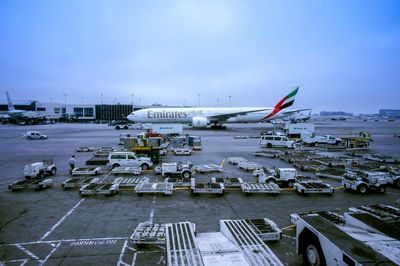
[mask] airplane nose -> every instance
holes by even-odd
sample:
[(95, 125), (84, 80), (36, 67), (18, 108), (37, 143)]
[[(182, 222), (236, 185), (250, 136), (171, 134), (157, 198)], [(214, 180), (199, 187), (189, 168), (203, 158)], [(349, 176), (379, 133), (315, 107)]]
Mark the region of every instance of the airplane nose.
[(133, 114), (130, 114), (126, 117), (129, 119), (127, 120), (134, 121), (134, 117)]

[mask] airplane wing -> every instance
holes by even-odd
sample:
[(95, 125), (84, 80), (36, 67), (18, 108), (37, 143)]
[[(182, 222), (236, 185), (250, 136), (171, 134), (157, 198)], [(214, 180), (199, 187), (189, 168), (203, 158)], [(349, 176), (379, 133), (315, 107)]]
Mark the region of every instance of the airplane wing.
[(224, 114), (218, 115), (209, 116), (208, 118), (212, 121), (222, 121), (220, 122), (226, 121), (230, 118), (236, 117), (238, 116), (245, 115), (249, 113), (252, 113), (261, 111), (270, 110), (270, 108), (265, 108), (263, 109), (253, 110), (249, 111), (237, 112)]
[(280, 113), (282, 114), (288, 115), (292, 114), (308, 110), (311, 110), (311, 108), (306, 108), (304, 109), (290, 110), (283, 112)]

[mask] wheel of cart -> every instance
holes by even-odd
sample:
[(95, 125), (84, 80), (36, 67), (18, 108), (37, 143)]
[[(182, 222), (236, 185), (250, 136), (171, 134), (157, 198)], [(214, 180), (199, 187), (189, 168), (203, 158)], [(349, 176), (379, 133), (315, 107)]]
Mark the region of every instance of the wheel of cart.
[(305, 265), (314, 266), (324, 266), (326, 265), (326, 261), (320, 244), (318, 238), (312, 233), (307, 233), (308, 229), (303, 232), (301, 232), (306, 234), (307, 235), (302, 238), (302, 242), (301, 244), (302, 250), (303, 262)]

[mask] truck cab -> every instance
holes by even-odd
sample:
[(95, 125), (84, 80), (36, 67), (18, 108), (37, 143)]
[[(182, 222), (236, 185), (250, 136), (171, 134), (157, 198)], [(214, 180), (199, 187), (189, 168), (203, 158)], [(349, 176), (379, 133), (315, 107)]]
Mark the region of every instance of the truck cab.
[(54, 176), (57, 172), (57, 168), (54, 163), (53, 160), (44, 160), (40, 162), (37, 162), (25, 165), (23, 172), (25, 177), (25, 178), (29, 179), (30, 178), (41, 178), (45, 176), (46, 175)]
[(387, 182), (385, 173), (377, 172), (349, 172), (343, 175), (342, 184), (345, 190), (353, 190), (359, 192), (357, 193), (366, 194), (370, 190), (376, 190), (381, 193), (385, 193), (386, 189)]
[(111, 152), (108, 157), (109, 165), (113, 168), (122, 166), (129, 167), (133, 167), (137, 166), (142, 168), (142, 170), (146, 170), (153, 166), (153, 164), (150, 158), (146, 157), (138, 157), (135, 153), (131, 152)]
[(270, 169), (266, 168), (265, 171), (259, 174), (259, 183), (271, 183), (282, 184), (289, 187), (293, 187), (294, 183), (296, 182), (297, 170), (294, 168), (284, 168)]

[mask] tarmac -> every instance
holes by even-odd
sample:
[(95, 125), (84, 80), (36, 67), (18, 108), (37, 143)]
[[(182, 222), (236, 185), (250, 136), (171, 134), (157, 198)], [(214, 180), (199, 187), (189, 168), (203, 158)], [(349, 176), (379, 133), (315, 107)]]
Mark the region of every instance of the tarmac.
[[(197, 232), (208, 232), (219, 231), (219, 220), (228, 219), (261, 218), (266, 217), (274, 221), (280, 228), (284, 228), (282, 241), (267, 244), (285, 265), (302, 265), (301, 258), (295, 251), (295, 232), (290, 222), (290, 214), (321, 210), (337, 210), (344, 213), (349, 207), (378, 203), (394, 205), (400, 197), (400, 190), (389, 186), (385, 194), (373, 193), (362, 195), (337, 190), (332, 196), (322, 195), (301, 196), (293, 191), (287, 190), (276, 196), (268, 195), (255, 195), (247, 196), (239, 191), (226, 192), (224, 196), (205, 195), (193, 196), (186, 190), (177, 190), (169, 197), (150, 195), (138, 196), (132, 192), (124, 191), (112, 197), (98, 196), (81, 198), (76, 190), (64, 190), (58, 185), (40, 192), (27, 190), (16, 192), (10, 192), (7, 185), (23, 177), (22, 172), (24, 165), (44, 159), (53, 159), (59, 169), (54, 179), (54, 184), (60, 184), (69, 177), (68, 159), (75, 153), (78, 167), (85, 166), (85, 161), (91, 157), (93, 153), (76, 153), (75, 148), (82, 146), (91, 146), (95, 147), (112, 146), (118, 149), (119, 134), (123, 132), (140, 132), (140, 130), (118, 130), (103, 124), (53, 124), (33, 126), (0, 125), (0, 264), (13, 265), (159, 265), (166, 264), (165, 246), (147, 247), (140, 250), (130, 244), (128, 240), (136, 226), (141, 222), (149, 220), (161, 223), (188, 221), (195, 223)], [(202, 136), (203, 150), (193, 152), (192, 156), (175, 156), (170, 153), (162, 158), (163, 162), (190, 161), (194, 164), (219, 164), (228, 157), (239, 156), (258, 163), (266, 167), (293, 167), (281, 160), (254, 156), (253, 152), (260, 150), (259, 140), (255, 138), (235, 139), (237, 135), (257, 136), (270, 125), (262, 124), (242, 124), (240, 125), (229, 125), (227, 130), (208, 130), (185, 129), (186, 134)], [(316, 121), (316, 133), (338, 136), (356, 134), (362, 130), (372, 132), (373, 141), (369, 147), (373, 153), (382, 153), (400, 158), (400, 138), (393, 137), (400, 127), (400, 122), (350, 121)], [(256, 181), (250, 172), (245, 172), (225, 162), (223, 173), (196, 175), (199, 180), (209, 181), (212, 176), (240, 177), (245, 181)], [(50, 139), (29, 141), (22, 136), (27, 130), (38, 130), (47, 135)], [(335, 187), (340, 187), (340, 180), (323, 179)], [(147, 171), (144, 176), (161, 181), (161, 177)], [(312, 175), (308, 172), (303, 174)]]

